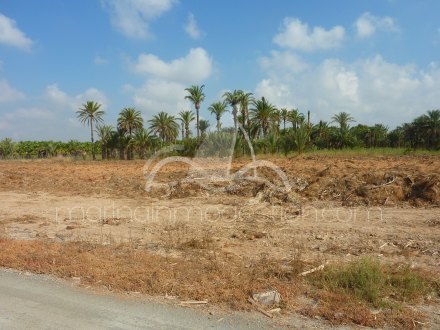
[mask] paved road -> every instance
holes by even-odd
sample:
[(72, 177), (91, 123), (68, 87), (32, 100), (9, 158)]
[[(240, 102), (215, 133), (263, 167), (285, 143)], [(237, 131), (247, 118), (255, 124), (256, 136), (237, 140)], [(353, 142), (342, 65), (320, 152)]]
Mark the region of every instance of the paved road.
[(222, 317), (217, 315), (211, 316), (191, 309), (163, 304), (106, 295), (97, 295), (75, 287), (64, 281), (53, 279), (47, 276), (24, 274), (9, 270), (0, 269), (0, 329), (100, 329), (104, 328), (117, 329), (137, 329), (141, 328), (154, 329), (203, 329), (210, 328), (233, 329), (248, 329), (265, 328), (270, 326), (266, 319), (240, 314)]

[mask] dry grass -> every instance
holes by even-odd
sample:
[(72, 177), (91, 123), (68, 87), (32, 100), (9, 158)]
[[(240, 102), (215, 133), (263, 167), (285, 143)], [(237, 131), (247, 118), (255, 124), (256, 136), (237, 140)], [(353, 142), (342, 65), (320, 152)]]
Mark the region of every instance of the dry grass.
[(252, 293), (275, 288), (282, 294), (285, 308), (291, 310), (295, 299), (302, 291), (302, 284), (291, 280), (286, 276), (280, 276), (280, 274), (293, 272), (290, 268), (297, 267), (289, 264), (283, 266), (283, 270), (275, 269), (273, 265), (267, 265), (264, 259), (250, 260), (240, 260), (229, 255), (217, 254), (211, 251), (188, 253), (185, 258), (173, 258), (159, 255), (143, 250), (136, 250), (123, 245), (115, 246), (104, 246), (81, 243), (68, 243), (62, 244), (44, 241), (22, 241), (6, 239), (0, 239), (0, 266), (40, 273), (50, 274), (63, 278), (80, 277), (82, 284), (103, 286), (109, 289), (119, 291), (134, 291), (152, 295), (170, 295), (177, 296), (181, 299), (202, 300), (240, 310), (250, 309), (246, 299)]
[[(196, 239), (176, 244), (183, 256), (179, 257), (170, 257), (123, 245), (104, 246), (97, 244), (74, 242), (61, 244), (49, 241), (30, 240), (24, 241), (0, 238), (0, 266), (39, 273), (50, 274), (63, 278), (80, 278), (83, 285), (101, 286), (113, 291), (136, 292), (158, 296), (171, 295), (183, 300), (207, 300), (213, 304), (237, 310), (248, 310), (253, 307), (246, 302), (250, 294), (271, 289), (277, 289), (282, 295), (281, 309), (285, 312), (299, 311), (311, 317), (321, 316), (333, 324), (357, 324), (365, 326), (380, 327), (386, 325), (408, 328), (418, 327), (423, 320), (423, 315), (405, 306), (403, 302), (409, 301), (416, 302), (423, 298), (429, 289), (436, 289), (428, 278), (408, 268), (393, 269), (382, 266), (373, 260), (364, 259), (342, 266), (328, 268), (322, 272), (311, 275), (305, 280), (296, 275), (301, 271), (312, 266), (306, 264), (298, 257), (289, 261), (271, 259), (266, 254), (252, 260), (239, 258), (216, 251), (212, 242)], [(314, 304), (300, 304), (301, 298), (305, 295), (314, 300)], [(377, 312), (371, 311), (374, 306), (381, 309)]]
[(406, 307), (394, 308), (388, 308), (380, 310), (372, 310), (366, 302), (355, 299), (351, 296), (346, 294), (331, 291), (319, 290), (313, 290), (309, 295), (318, 302), (315, 306), (308, 306), (301, 311), (305, 315), (311, 317), (321, 317), (327, 320), (333, 325), (350, 324), (354, 324), (376, 328), (386, 326), (398, 329), (403, 329), (422, 328), (425, 318), (423, 314), (411, 308)]

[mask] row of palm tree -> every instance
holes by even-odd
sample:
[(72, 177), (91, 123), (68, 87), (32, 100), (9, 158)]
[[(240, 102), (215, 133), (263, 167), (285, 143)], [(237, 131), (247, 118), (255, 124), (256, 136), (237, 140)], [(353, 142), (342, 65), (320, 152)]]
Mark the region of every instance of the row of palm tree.
[[(433, 149), (440, 149), (440, 110), (434, 110), (388, 133), (388, 128), (381, 124), (377, 124), (371, 127), (364, 125), (350, 126), (355, 120), (349, 113), (341, 112), (333, 116), (330, 123), (322, 121), (315, 125), (310, 123), (310, 112), (308, 119), (296, 109), (277, 108), (264, 97), (257, 99), (250, 93), (240, 90), (224, 92), (222, 99), (211, 104), (207, 110), (215, 117), (217, 133), (222, 131), (222, 118), (230, 109), (235, 131), (239, 123), (252, 141), (265, 145), (265, 138), (271, 146), (283, 145), (285, 150), (296, 148), (301, 151), (310, 146), (321, 148), (342, 148), (358, 146), (372, 147), (389, 146), (399, 147), (410, 144), (410, 147), (425, 147)], [(194, 85), (184, 90), (188, 93), (184, 98), (192, 102), (195, 112), (188, 110), (180, 112), (177, 117), (161, 111), (148, 120), (149, 128), (145, 129), (141, 112), (133, 108), (123, 108), (119, 115), (116, 129), (109, 125), (103, 125), (104, 111), (100, 109), (101, 105), (93, 101), (87, 101), (77, 113), (80, 121), (90, 127), (92, 146), (94, 145), (94, 125), (101, 141), (102, 158), (110, 158), (118, 145), (121, 158), (133, 159), (135, 151), (143, 158), (145, 151), (159, 142), (163, 145), (178, 141), (180, 129), (182, 143), (191, 141), (191, 125), (195, 120), (196, 140), (198, 145), (206, 137), (209, 122), (200, 118), (200, 109), (205, 99), (204, 86)], [(92, 147), (92, 159), (95, 159), (95, 151)]]
[[(397, 128), (391, 132), (384, 126), (380, 124), (370, 127), (364, 125), (350, 126), (355, 120), (349, 113), (341, 112), (332, 117), (333, 126), (326, 122), (321, 121), (316, 125), (311, 125), (309, 115), (307, 122), (304, 115), (296, 109), (277, 108), (265, 98), (255, 99), (253, 94), (240, 90), (224, 92), (221, 100), (214, 102), (208, 107), (208, 111), (215, 117), (217, 132), (222, 131), (222, 118), (230, 107), (235, 130), (239, 124), (243, 127), (251, 141), (268, 140), (272, 146), (285, 145), (284, 149), (294, 148), (302, 150), (311, 145), (321, 148), (344, 148), (359, 145), (370, 147), (392, 144), (399, 147), (406, 141), (410, 141), (411, 147), (440, 148), (440, 110), (433, 110), (409, 123)], [(99, 104), (93, 101), (87, 101), (77, 112), (79, 120), (90, 127), (92, 147), (92, 158), (95, 159), (94, 136), (95, 127), (100, 139), (103, 160), (113, 155), (115, 149), (119, 149), (120, 158), (134, 159), (134, 150), (144, 157), (146, 150), (159, 141), (162, 145), (177, 141), (180, 127), (181, 141), (188, 142), (191, 138), (191, 125), (195, 120), (196, 141), (203, 139), (209, 126), (209, 122), (200, 118), (201, 106), (205, 99), (204, 86), (194, 85), (184, 90), (188, 93), (184, 98), (193, 102), (195, 113), (189, 110), (181, 111), (177, 117), (162, 111), (148, 120), (149, 128), (145, 129), (141, 112), (133, 108), (123, 108), (118, 117), (116, 129), (109, 125), (103, 125), (104, 112)]]
[[(293, 150), (301, 152), (308, 148), (327, 149), (349, 147), (361, 147), (372, 148), (376, 147), (419, 148), (440, 149), (439, 128), (440, 111), (431, 111), (417, 118), (413, 122), (405, 124), (391, 131), (385, 126), (381, 124), (370, 126), (360, 124), (341, 131), (341, 127), (345, 127), (347, 116), (338, 114), (329, 122), (320, 121), (315, 125), (308, 126), (302, 118), (298, 124), (293, 119), (294, 112), (290, 111), (291, 116), (284, 116), (280, 110), (280, 129), (269, 125), (267, 136), (253, 139), (252, 143), (257, 153), (289, 152)], [(132, 135), (131, 139), (120, 129), (115, 129), (110, 125), (99, 124), (96, 129), (100, 140), (92, 145), (90, 142), (81, 142), (72, 140), (67, 142), (49, 141), (22, 141), (16, 142), (11, 139), (6, 138), (0, 141), (0, 158), (34, 158), (64, 156), (72, 156), (80, 159), (91, 152), (93, 145), (95, 152), (102, 152), (102, 158), (128, 158), (128, 146), (131, 147), (131, 159), (135, 153), (139, 158), (143, 158), (164, 144), (162, 140), (149, 130), (137, 129)], [(201, 131), (204, 144), (212, 154), (227, 151), (232, 141), (231, 137), (234, 131), (233, 127), (209, 133)], [(196, 138), (191, 138), (190, 125), (188, 125), (188, 136), (176, 142), (184, 144), (186, 150), (184, 156), (192, 155), (199, 144)], [(237, 154), (248, 152), (245, 141), (241, 135), (237, 140)], [(332, 123), (335, 119), (342, 120), (342, 125), (336, 122)], [(202, 130), (204, 123), (203, 119), (199, 124)], [(195, 117), (193, 113), (193, 119), (188, 122), (192, 125)], [(284, 123), (283, 118), (291, 120)], [(341, 139), (346, 131), (345, 139)], [(348, 122), (353, 123), (351, 118)]]

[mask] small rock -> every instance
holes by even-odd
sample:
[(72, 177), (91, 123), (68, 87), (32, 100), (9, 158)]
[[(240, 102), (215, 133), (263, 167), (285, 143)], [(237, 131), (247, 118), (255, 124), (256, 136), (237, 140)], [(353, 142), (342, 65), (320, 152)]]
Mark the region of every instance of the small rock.
[(81, 278), (79, 277), (72, 277), (73, 282), (77, 283), (78, 284), (82, 283), (81, 282)]
[(263, 305), (269, 306), (272, 305), (276, 305), (280, 303), (281, 299), (280, 293), (278, 291), (274, 290), (270, 290), (265, 292), (253, 294), (252, 297), (255, 301)]

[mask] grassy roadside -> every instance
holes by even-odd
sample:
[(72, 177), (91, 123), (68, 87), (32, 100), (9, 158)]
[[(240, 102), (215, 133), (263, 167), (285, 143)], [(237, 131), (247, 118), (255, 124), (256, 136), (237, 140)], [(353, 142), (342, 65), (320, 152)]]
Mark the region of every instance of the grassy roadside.
[[(182, 300), (206, 300), (213, 304), (236, 310), (249, 310), (254, 308), (246, 301), (250, 294), (271, 289), (279, 290), (282, 298), (280, 305), (283, 313), (298, 312), (311, 317), (322, 317), (334, 324), (354, 324), (376, 327), (388, 326), (409, 328), (418, 327), (423, 321), (423, 315), (408, 306), (423, 302), (430, 296), (439, 294), (440, 281), (432, 274), (427, 274), (404, 266), (394, 267), (382, 265), (376, 260), (362, 258), (355, 262), (342, 265), (331, 265), (323, 270), (304, 277), (298, 276), (301, 271), (314, 267), (298, 259), (289, 261), (273, 260), (265, 256), (255, 259), (244, 260), (215, 250), (206, 242), (188, 242), (180, 247), (184, 253), (184, 258), (171, 257), (124, 245), (105, 246), (86, 243), (57, 243), (49, 241), (31, 240), (24, 241), (0, 238), (0, 266), (39, 273), (50, 274), (63, 278), (80, 278), (81, 284), (105, 287), (111, 290), (125, 292), (129, 291), (161, 296), (165, 295), (176, 296)], [(304, 296), (308, 302), (302, 303)]]

